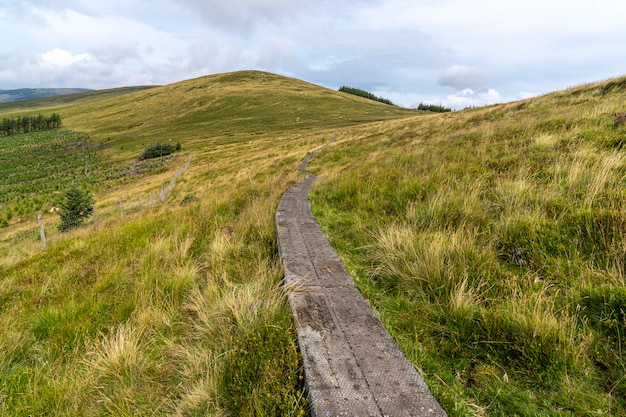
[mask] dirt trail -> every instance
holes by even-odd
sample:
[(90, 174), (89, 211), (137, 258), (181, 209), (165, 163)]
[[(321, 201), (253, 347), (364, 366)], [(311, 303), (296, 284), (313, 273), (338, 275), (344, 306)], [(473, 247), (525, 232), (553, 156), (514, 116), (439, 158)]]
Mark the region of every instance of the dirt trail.
[[(446, 416), (445, 412), (434, 398), (418, 373), (402, 352), (360, 293), (313, 217), (307, 195), (316, 177), (308, 175), (306, 179), (292, 187), (281, 198), (276, 215), (276, 221), (281, 261), (285, 270), (284, 282), (296, 322), (298, 341), (302, 353), (306, 384), (313, 417), (328, 416)], [(309, 160), (321, 148), (307, 155), (298, 169), (305, 172)]]

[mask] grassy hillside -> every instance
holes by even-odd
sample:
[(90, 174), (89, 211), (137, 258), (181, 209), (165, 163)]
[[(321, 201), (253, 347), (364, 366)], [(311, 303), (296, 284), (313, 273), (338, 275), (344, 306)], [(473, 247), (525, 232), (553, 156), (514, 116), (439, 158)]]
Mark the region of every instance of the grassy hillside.
[[(248, 71), (205, 77), (163, 87), (117, 89), (46, 99), (12, 103), (0, 117), (57, 112), (62, 118), (65, 129), (73, 133), (51, 132), (8, 138), (1, 144), (4, 178), (0, 182), (3, 194), (0, 198), (0, 222), (10, 216), (14, 224), (38, 211), (45, 212), (58, 202), (59, 196), (54, 194), (70, 183), (82, 185), (95, 192), (97, 200), (113, 204), (115, 199), (157, 190), (177, 166), (174, 158), (164, 169), (163, 164), (139, 163), (137, 159), (143, 150), (160, 142), (168, 144), (182, 143), (185, 151), (193, 152), (199, 163), (218, 171), (226, 163), (240, 171), (244, 179), (255, 175), (244, 160), (249, 158), (284, 162), (280, 139), (290, 141), (330, 129), (332, 134), (344, 128), (364, 121), (404, 117), (416, 112), (397, 108), (389, 109), (377, 103), (325, 89), (300, 81), (261, 72)], [(151, 179), (148, 184), (145, 180), (137, 187), (132, 186), (147, 175)], [(126, 187), (126, 195), (115, 193), (120, 187)], [(38, 168), (23, 170), (25, 163)], [(80, 170), (84, 175), (69, 175)], [(307, 152), (307, 143), (301, 152)]]
[[(65, 128), (57, 134), (88, 135), (90, 165), (133, 167), (141, 150), (157, 142), (180, 141), (185, 151), (192, 152), (192, 161), (165, 204), (133, 214), (101, 221), (98, 231), (91, 226), (69, 233), (66, 239), (29, 258), (0, 264), (0, 415), (20, 416), (35, 415), (301, 415), (307, 413), (292, 319), (280, 286), (281, 270), (278, 261), (273, 217), (280, 194), (298, 179), (297, 164), (309, 151), (325, 143), (337, 132), (366, 121), (405, 117), (416, 113), (382, 105), (259, 71), (219, 75), (96, 100), (30, 102), (27, 110), (35, 113), (60, 112)], [(56, 170), (63, 187), (66, 173), (95, 193), (97, 203), (116, 207), (117, 199), (159, 188), (180, 165), (181, 157), (162, 164), (156, 172), (140, 173), (131, 170), (122, 178), (89, 177), (91, 169)], [(27, 138), (24, 152), (11, 158), (22, 160), (21, 171), (35, 170), (24, 156), (31, 145), (45, 151), (42, 144)], [(15, 105), (0, 116), (24, 114), (25, 108)], [(49, 143), (62, 143), (52, 134)], [(44, 213), (45, 220), (56, 215)]]
[(626, 126), (616, 123), (615, 115), (626, 112), (626, 78), (620, 78), (514, 103), (357, 127), (345, 132), (338, 141), (313, 160), (310, 167), (321, 176), (312, 199), (315, 214), (358, 283), (411, 360), (422, 370), (431, 387), (450, 416), (559, 416), (626, 415), (626, 356), (623, 348), (626, 325), (626, 191)]
[[(131, 93), (126, 89), (121, 89), (75, 95), (75, 100), (65, 103), (58, 97), (54, 102), (32, 101), (28, 110), (30, 115), (42, 112), (39, 102), (47, 111), (60, 113), (66, 126), (73, 130), (86, 133), (99, 142), (113, 149), (107, 156), (114, 159), (129, 158), (157, 140), (180, 142), (190, 149), (212, 147), (271, 137), (275, 138), (290, 134), (301, 135), (329, 129), (340, 130), (345, 127), (364, 122), (405, 117), (417, 112), (407, 109), (395, 108), (358, 97), (322, 88), (302, 81), (257, 71), (244, 71), (205, 77)], [(24, 112), (23, 104), (7, 103), (7, 107), (0, 106), (0, 112), (11, 114)], [(92, 102), (100, 92), (105, 98)]]
[[(132, 168), (142, 150), (156, 142), (180, 142), (193, 158), (165, 205), (105, 221), (98, 230), (87, 228), (71, 232), (65, 240), (32, 257), (0, 265), (0, 415), (302, 415), (308, 413), (292, 322), (281, 288), (273, 216), (280, 194), (300, 178), (295, 169), (304, 155), (339, 133), (339, 140), (312, 159), (310, 167), (321, 176), (313, 195), (313, 210), (359, 286), (451, 416), (626, 415), (626, 370), (622, 345), (625, 325), (626, 197), (624, 193), (626, 162), (623, 149), (626, 127), (615, 123), (615, 114), (625, 112), (626, 79), (621, 78), (509, 104), (434, 115), (400, 109), (271, 74), (252, 71), (207, 77), (98, 99), (30, 103), (27, 107), (0, 107), (0, 116), (56, 111), (63, 117), (66, 131), (87, 136), (97, 165)], [(76, 169), (67, 170), (96, 194), (96, 200), (114, 207), (118, 198), (159, 188), (181, 164), (175, 158), (144, 174), (131, 169), (121, 178), (91, 182)]]

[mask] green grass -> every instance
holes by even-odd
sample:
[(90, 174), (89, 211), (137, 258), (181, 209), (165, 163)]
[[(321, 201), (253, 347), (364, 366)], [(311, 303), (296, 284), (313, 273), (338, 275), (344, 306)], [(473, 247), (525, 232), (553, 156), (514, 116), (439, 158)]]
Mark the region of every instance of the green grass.
[[(0, 415), (307, 415), (308, 409), (292, 318), (282, 291), (273, 217), (280, 195), (300, 177), (296, 166), (306, 154), (339, 133), (339, 141), (314, 157), (309, 167), (320, 176), (312, 197), (314, 211), (365, 296), (451, 416), (620, 415), (626, 414), (626, 386), (622, 342), (624, 334), (625, 188), (624, 127), (614, 125), (614, 114), (623, 113), (624, 79), (614, 79), (516, 103), (435, 115), (387, 106), (271, 74), (250, 71), (199, 78), (168, 86), (0, 106), (0, 117), (53, 111), (62, 115), (65, 130), (89, 137), (98, 166), (133, 168), (142, 149), (155, 143), (180, 143), (193, 160), (164, 205), (102, 222), (101, 228), (74, 230), (67, 239), (30, 258), (0, 264)], [(154, 170), (94, 184), (98, 206), (114, 208), (119, 200), (159, 189), (183, 163), (176, 158)], [(28, 199), (44, 199), (36, 190)]]
[(258, 187), (254, 197), (244, 188), (238, 198), (190, 204), (183, 209), (158, 213), (151, 217), (139, 218), (94, 234), (56, 244), (40, 255), (4, 269), (0, 294), (1, 350), (0, 359), (0, 414), (7, 415), (200, 415), (222, 413), (241, 415), (296, 415), (306, 409), (292, 320), (279, 285), (281, 273), (273, 241), (272, 213), (280, 188)]
[[(104, 218), (105, 208), (115, 210), (119, 198), (126, 200), (159, 189), (187, 159), (178, 156), (154, 170), (108, 179), (102, 176), (94, 183), (77, 168), (77, 178), (71, 180), (72, 169), (61, 171), (61, 188), (75, 180), (94, 188), (101, 225), (72, 231), (68, 238), (31, 257), (0, 264), (0, 416), (61, 415), (296, 416), (309, 414), (292, 317), (280, 284), (282, 276), (275, 238), (274, 213), (281, 194), (298, 179), (297, 164), (309, 151), (327, 142), (338, 131), (368, 120), (380, 120), (417, 114), (404, 109), (380, 110), (387, 107), (294, 80), (257, 72), (218, 75), (111, 97), (38, 101), (2, 107), (7, 115), (19, 115), (27, 108), (34, 113), (59, 112), (68, 135), (88, 136), (95, 169), (109, 166), (126, 171), (132, 170), (142, 149), (157, 142), (181, 142), (184, 151), (193, 154), (191, 163), (164, 205), (115, 218)], [(41, 141), (37, 148), (53, 162), (55, 153), (46, 151), (52, 142)], [(22, 148), (8, 146), (18, 159), (27, 153)], [(34, 191), (28, 196), (45, 200), (46, 191)], [(26, 164), (28, 173), (38, 172), (37, 166)], [(33, 216), (44, 210), (34, 206)]]
[(626, 194), (626, 157), (622, 148), (626, 130), (614, 124), (614, 114), (622, 113), (626, 82), (622, 78), (516, 103), (374, 125), (352, 131), (312, 161), (311, 168), (321, 176), (312, 198), (314, 212), (360, 287), (451, 416), (623, 415), (626, 411), (626, 360), (621, 343), (624, 335), (624, 263), (626, 259)]

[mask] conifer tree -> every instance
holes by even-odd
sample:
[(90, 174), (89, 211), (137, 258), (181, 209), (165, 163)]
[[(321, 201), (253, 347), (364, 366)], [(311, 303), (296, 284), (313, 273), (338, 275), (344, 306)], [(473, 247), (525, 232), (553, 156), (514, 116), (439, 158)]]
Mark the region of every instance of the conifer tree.
[(78, 227), (82, 226), (86, 219), (90, 217), (93, 213), (93, 208), (94, 200), (92, 195), (87, 190), (83, 190), (76, 187), (71, 187), (66, 193), (63, 200), (60, 204), (60, 209), (59, 214), (61, 221), (58, 228), (62, 233)]

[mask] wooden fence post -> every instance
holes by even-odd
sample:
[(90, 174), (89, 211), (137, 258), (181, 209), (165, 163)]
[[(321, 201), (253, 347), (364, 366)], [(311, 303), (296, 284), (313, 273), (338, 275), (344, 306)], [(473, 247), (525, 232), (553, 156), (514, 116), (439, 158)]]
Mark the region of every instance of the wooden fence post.
[(98, 230), (98, 220), (96, 206), (94, 203), (93, 208), (93, 212), (94, 222), (95, 230)]
[(119, 199), (120, 212), (120, 216), (123, 216), (123, 204), (121, 196)]
[(38, 220), (42, 249), (46, 249), (47, 246), (46, 241), (45, 230), (44, 228), (42, 214), (38, 215)]

